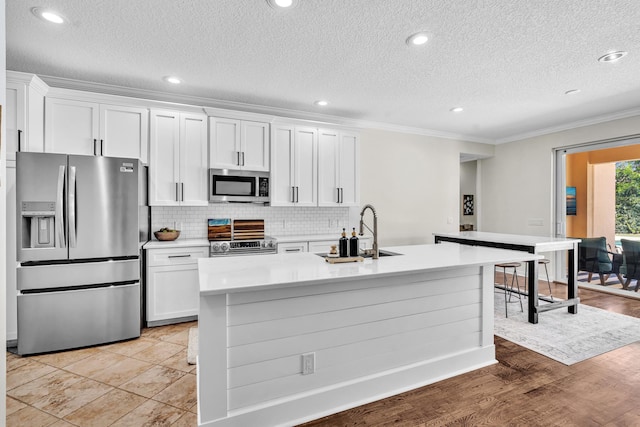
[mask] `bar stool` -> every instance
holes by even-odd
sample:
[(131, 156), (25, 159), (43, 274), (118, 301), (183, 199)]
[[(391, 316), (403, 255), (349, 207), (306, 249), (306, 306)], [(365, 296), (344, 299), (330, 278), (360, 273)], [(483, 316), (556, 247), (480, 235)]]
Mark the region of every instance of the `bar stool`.
[[(546, 280), (548, 285), (549, 291), (549, 295), (551, 299), (551, 301), (554, 301), (552, 293), (548, 271), (547, 265), (551, 262), (550, 261), (549, 259), (544, 258), (539, 260), (538, 259), (538, 264), (544, 266), (546, 276)], [(525, 272), (525, 290), (528, 283), (527, 279), (528, 269), (526, 269)]]
[[(505, 316), (508, 317), (508, 313), (507, 304), (511, 302), (511, 296), (514, 291), (513, 285), (515, 280), (517, 291), (518, 298), (521, 308), (522, 313), (523, 311), (522, 296), (521, 296), (518, 278), (517, 277), (517, 268), (521, 266), (521, 263), (517, 262), (513, 262), (509, 263), (505, 263), (497, 264), (494, 266), (503, 269), (504, 298), (505, 300)], [(506, 273), (507, 269), (513, 269), (512, 279), (510, 288), (507, 285), (507, 280)], [(509, 294), (509, 302), (507, 299), (507, 291)]]
[(550, 282), (547, 266), (550, 262), (550, 260), (545, 258), (538, 260), (538, 264), (540, 265), (544, 265), (546, 276), (547, 284), (548, 282), (549, 294), (551, 299), (553, 302), (553, 297)]

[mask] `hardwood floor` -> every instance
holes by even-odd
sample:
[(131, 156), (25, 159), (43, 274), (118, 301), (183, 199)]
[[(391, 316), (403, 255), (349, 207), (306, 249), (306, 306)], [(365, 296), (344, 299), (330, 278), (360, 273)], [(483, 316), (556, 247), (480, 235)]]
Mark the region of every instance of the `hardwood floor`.
[[(568, 366), (505, 340), (495, 337), (497, 364), (411, 391), (304, 424), (305, 427), (348, 426), (540, 426), (640, 426), (640, 341), (573, 365)], [(580, 289), (581, 303), (640, 318), (640, 301), (588, 290)], [(566, 297), (566, 285), (552, 284), (554, 296)], [(540, 290), (546, 289), (546, 282), (540, 282)]]

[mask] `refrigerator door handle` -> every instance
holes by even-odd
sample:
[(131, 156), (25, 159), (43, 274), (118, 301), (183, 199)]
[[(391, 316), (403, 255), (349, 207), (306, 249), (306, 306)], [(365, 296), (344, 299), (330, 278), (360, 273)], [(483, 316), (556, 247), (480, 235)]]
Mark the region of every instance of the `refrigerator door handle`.
[(66, 166), (60, 165), (59, 167), (58, 176), (56, 196), (55, 216), (54, 216), (56, 236), (60, 248), (66, 248), (66, 242), (64, 226), (63, 211), (63, 201), (64, 185), (66, 170)]
[(70, 165), (69, 172), (69, 179), (68, 202), (69, 232), (69, 245), (71, 248), (76, 247), (76, 167)]

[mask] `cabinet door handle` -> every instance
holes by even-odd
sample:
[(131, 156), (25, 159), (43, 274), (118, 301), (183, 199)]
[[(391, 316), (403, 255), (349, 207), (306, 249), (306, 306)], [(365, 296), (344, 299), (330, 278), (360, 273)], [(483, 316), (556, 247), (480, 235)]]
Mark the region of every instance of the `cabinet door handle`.
[(340, 188), (336, 188), (337, 192), (337, 199), (336, 203), (340, 203)]
[(235, 152), (237, 153), (237, 160), (236, 162), (237, 166), (240, 166), (240, 151)]
[(295, 202), (298, 203), (299, 201), (299, 187), (297, 186), (294, 188), (296, 189), (296, 193)]
[(299, 248), (288, 248), (284, 250), (287, 252), (301, 252), (301, 249)]
[(242, 152), (242, 166), (245, 166), (245, 152)]
[(179, 184), (181, 185), (181, 192), (180, 190), (181, 197), (181, 201), (184, 201), (184, 183)]
[(295, 203), (295, 188), (293, 185), (291, 188), (291, 202), (294, 203)]
[(93, 141), (94, 147), (93, 145), (94, 151), (94, 156), (97, 155), (97, 139), (93, 139)]
[(344, 195), (343, 188), (340, 188), (340, 203), (344, 203)]
[(100, 143), (100, 155), (103, 156), (104, 156), (103, 147), (103, 141), (101, 138)]
[(179, 184), (177, 181), (175, 184), (175, 201), (178, 202), (179, 200)]
[(168, 258), (186, 258), (191, 257), (191, 254), (187, 254), (183, 255), (169, 255)]
[(21, 152), (21, 140), (22, 130), (18, 130), (17, 132), (18, 134), (17, 147), (17, 151), (20, 152)]

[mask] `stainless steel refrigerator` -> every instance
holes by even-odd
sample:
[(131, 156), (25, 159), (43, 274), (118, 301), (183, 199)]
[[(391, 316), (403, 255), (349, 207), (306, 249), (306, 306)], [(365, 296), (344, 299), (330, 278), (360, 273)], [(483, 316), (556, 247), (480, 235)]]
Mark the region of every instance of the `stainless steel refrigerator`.
[(140, 249), (148, 234), (148, 209), (146, 205), (146, 180), (138, 160), (133, 159), (21, 152), (17, 154), (16, 184), (17, 220), (18, 353), (24, 355), (82, 347), (139, 337), (141, 328)]

